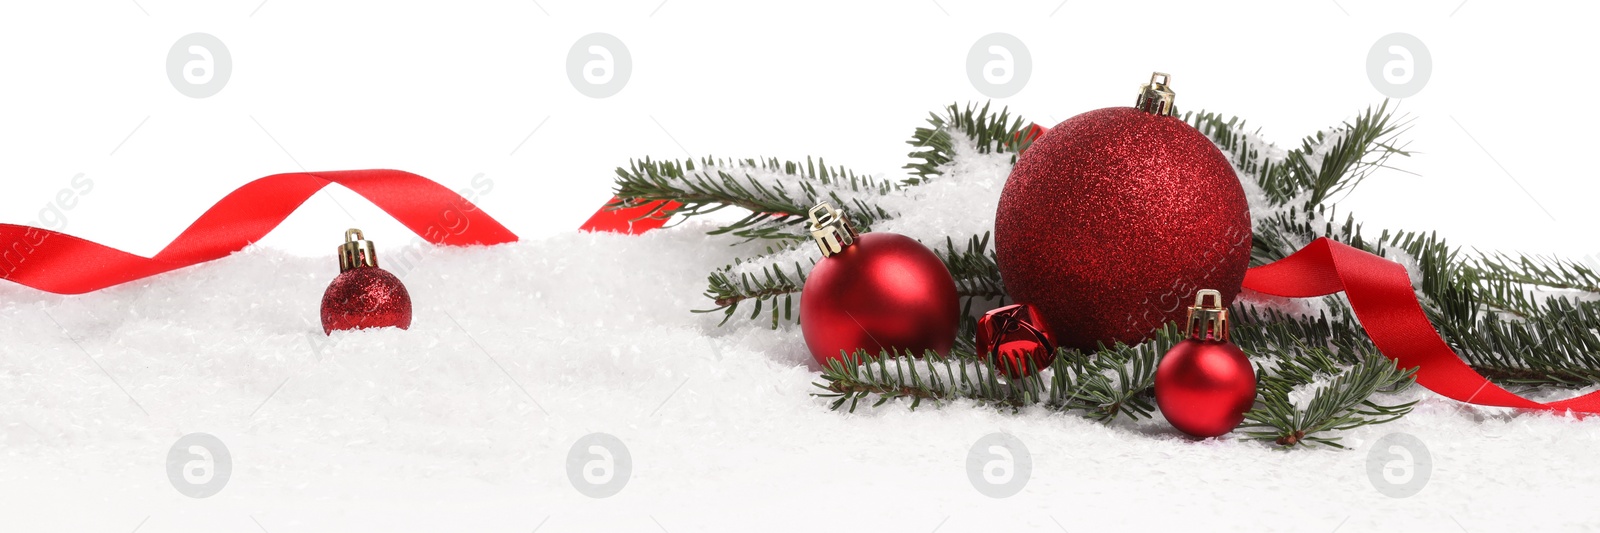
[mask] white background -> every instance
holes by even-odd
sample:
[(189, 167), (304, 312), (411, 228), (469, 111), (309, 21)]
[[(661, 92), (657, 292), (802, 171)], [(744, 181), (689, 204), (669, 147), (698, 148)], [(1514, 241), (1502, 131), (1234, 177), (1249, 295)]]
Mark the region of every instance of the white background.
[[(1127, 105), (1153, 69), (1173, 73), (1180, 107), (1242, 116), (1284, 147), (1384, 99), (1366, 77), (1368, 51), (1380, 36), (1401, 31), (1421, 38), (1434, 58), (1429, 85), (1400, 104), (1415, 120), (1405, 172), (1381, 172), (1341, 205), (1375, 229), (1439, 230), (1461, 245), (1589, 257), (1597, 251), (1591, 96), (1595, 7), (1582, 3), (1309, 1), (1202, 5), (1143, 2), (704, 2), (375, 2), (114, 0), (1, 4), (0, 222), (29, 223), (62, 209), (67, 232), (142, 254), (154, 254), (216, 200), (251, 179), (278, 172), (385, 167), (412, 170), (460, 190), (480, 173), (495, 183), (479, 205), (531, 242), (496, 249), (434, 250), (406, 280), (419, 309), (413, 329), (323, 334), (313, 318), (344, 228), (357, 224), (384, 249), (412, 240), (399, 225), (345, 190), (317, 195), (257, 249), (207, 266), (87, 295), (59, 297), (8, 285), (0, 305), (0, 503), (8, 530), (201, 531), (507, 530), (688, 532), (760, 524), (780, 530), (861, 529), (921, 531), (1223, 529), (1478, 531), (1593, 526), (1592, 508), (1577, 501), (1600, 485), (1594, 422), (1465, 407), (1414, 387), (1400, 399), (1425, 401), (1405, 420), (1349, 432), (1350, 451), (1283, 451), (1240, 439), (1191, 443), (1157, 420), (1104, 426), (1070, 415), (960, 408), (833, 413), (809, 396), (815, 379), (799, 331), (684, 312), (702, 306), (703, 273), (749, 253), (685, 230), (635, 237), (571, 233), (608, 196), (613, 169), (634, 157), (819, 155), (862, 172), (898, 175), (910, 131), (943, 105), (983, 99), (966, 77), (967, 53), (978, 37), (1000, 31), (1019, 37), (1034, 58), (1030, 84), (1003, 104), (1047, 126), (1093, 108)], [(160, 461), (181, 434), (216, 433), (234, 453), (235, 480), (212, 500), (192, 500), (172, 490)], [(638, 462), (635, 480), (615, 499), (593, 500), (570, 489), (567, 451), (582, 435), (603, 430), (625, 440)], [(1036, 462), (1033, 485), (1011, 499), (976, 494), (962, 462), (975, 439), (999, 430), (1026, 440)], [(566, 77), (566, 55), (580, 35), (615, 34), (634, 58), (630, 84), (610, 99), (583, 97)], [(230, 49), (233, 75), (219, 94), (199, 100), (179, 93), (167, 79), (167, 52), (182, 35), (211, 33)], [(1369, 477), (1378, 438), (1391, 431), (1417, 435), (1433, 453), (1432, 482), (1413, 499), (1385, 497)], [(79, 172), (95, 184), (70, 210), (51, 204)]]
[[(495, 183), (479, 204), (525, 239), (570, 231), (608, 198), (613, 169), (636, 157), (736, 156), (821, 157), (866, 173), (898, 175), (907, 151), (904, 141), (931, 109), (984, 98), (965, 77), (966, 53), (978, 37), (995, 32), (1013, 33), (1027, 45), (1034, 61), (1031, 81), (1019, 94), (999, 102), (1046, 126), (1092, 108), (1127, 105), (1153, 69), (1172, 73), (1180, 107), (1240, 116), (1283, 147), (1383, 100), (1365, 74), (1367, 52), (1378, 37), (1394, 32), (1415, 34), (1431, 51), (1434, 73), (1424, 90), (1400, 104), (1415, 120), (1410, 147), (1420, 153), (1394, 165), (1415, 174), (1382, 172), (1342, 204), (1372, 228), (1439, 230), (1459, 244), (1581, 257), (1599, 251), (1585, 230), (1595, 226), (1592, 111), (1592, 3), (1311, 1), (1214, 3), (1012, 2), (721, 2), (682, 0), (625, 2), (501, 1), (443, 3), (377, 2), (107, 0), (103, 2), (9, 3), (0, 8), (0, 72), (7, 73), (0, 119), (0, 222), (33, 223), (78, 172), (95, 186), (67, 215), (65, 231), (143, 255), (154, 254), (216, 200), (251, 179), (278, 172), (364, 168), (405, 168), (460, 190), (479, 172)], [(362, 226), (379, 244), (411, 241), (404, 229), (348, 191), (334, 190), (311, 201), (263, 244), (301, 255), (328, 255), (346, 226)], [(576, 39), (593, 31), (616, 35), (634, 58), (631, 79), (618, 95), (600, 100), (580, 95), (565, 76), (566, 55)], [(177, 38), (196, 31), (218, 36), (232, 54), (233, 75), (219, 94), (200, 100), (180, 94), (166, 78), (166, 54)]]

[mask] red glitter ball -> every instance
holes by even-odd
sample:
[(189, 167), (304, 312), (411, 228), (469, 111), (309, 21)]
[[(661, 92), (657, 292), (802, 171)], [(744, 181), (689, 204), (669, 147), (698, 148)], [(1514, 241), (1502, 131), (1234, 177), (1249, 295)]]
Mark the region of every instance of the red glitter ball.
[(1179, 119), (1121, 106), (1088, 112), (1063, 121), (1034, 142), (1019, 158), (1003, 189), (996, 218), (995, 237), (998, 265), (1008, 292), (1015, 302), (1036, 305), (1063, 347), (1093, 349), (1100, 343), (1141, 343), (1163, 324), (1181, 318), (1198, 289), (1218, 289), (1228, 303), (1238, 294), (1250, 256), (1252, 233), (1247, 199), (1229, 161), (1206, 136)]
[(357, 329), (392, 326), (407, 330), (412, 320), (412, 306), (408, 291), (396, 276), (378, 267), (364, 266), (353, 268), (339, 274), (326, 289), (321, 305), (321, 318), (325, 333), (335, 330)]

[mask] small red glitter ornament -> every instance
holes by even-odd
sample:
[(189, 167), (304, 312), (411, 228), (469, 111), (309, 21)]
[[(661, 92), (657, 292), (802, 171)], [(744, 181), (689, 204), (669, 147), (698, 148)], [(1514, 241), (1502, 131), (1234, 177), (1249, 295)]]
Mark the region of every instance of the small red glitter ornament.
[(1184, 304), (1201, 287), (1217, 287), (1228, 303), (1238, 294), (1250, 256), (1252, 237), (1248, 203), (1230, 162), (1207, 137), (1172, 114), (1173, 93), (1167, 86), (1168, 76), (1157, 72), (1138, 98), (1137, 107), (1105, 108), (1075, 116), (1048, 130), (1021, 154), (1004, 187), (996, 215), (995, 234), (997, 261), (1006, 289), (1015, 302), (1036, 305), (1064, 347), (1092, 350), (1100, 344), (1143, 342), (1160, 326), (1183, 317)]
[(802, 332), (812, 356), (823, 366), (864, 349), (872, 355), (895, 351), (920, 355), (929, 349), (945, 355), (953, 345), (959, 324), (959, 306), (954, 280), (938, 256), (915, 240), (898, 234), (877, 232), (858, 235), (841, 213), (825, 202), (811, 209), (808, 228), (824, 255), (807, 276), (801, 293), (800, 318)]
[(412, 321), (412, 306), (408, 291), (396, 276), (378, 267), (373, 243), (365, 240), (361, 230), (352, 228), (346, 232), (346, 242), (338, 248), (340, 272), (325, 291), (321, 305), (321, 319), (325, 333), (340, 330), (386, 327), (392, 326), (407, 329)]
[(1052, 334), (1033, 306), (1022, 304), (1013, 304), (989, 311), (977, 321), (976, 352), (992, 359), (998, 371), (1013, 379), (1027, 376), (1052, 364), (1056, 357), (1056, 349)]
[[(1157, 404), (1164, 417), (1176, 428), (1190, 435), (1201, 438), (1220, 436), (1237, 427), (1253, 404), (1257, 392), (1255, 375), (1249, 360), (1241, 349), (1229, 341), (1227, 314), (1220, 292), (1208, 289), (1199, 291), (1194, 304), (1188, 311), (1187, 338), (1166, 352), (1158, 366), (1154, 383)], [(1207, 298), (1211, 299), (1211, 305), (1204, 303)]]

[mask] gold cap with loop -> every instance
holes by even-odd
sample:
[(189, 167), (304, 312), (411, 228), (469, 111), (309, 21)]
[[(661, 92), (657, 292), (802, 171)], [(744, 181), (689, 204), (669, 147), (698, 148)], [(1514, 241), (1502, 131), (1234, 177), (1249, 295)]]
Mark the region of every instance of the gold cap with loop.
[(1141, 92), (1136, 102), (1135, 107), (1146, 112), (1162, 116), (1172, 116), (1174, 112), (1173, 103), (1176, 94), (1167, 86), (1170, 82), (1170, 74), (1154, 72), (1149, 83), (1141, 87)]
[(346, 242), (338, 247), (338, 254), (340, 271), (344, 272), (360, 267), (377, 267), (378, 265), (375, 253), (375, 247), (371, 241), (364, 240), (364, 236), (361, 230), (355, 228), (347, 229), (345, 234)]
[(808, 229), (821, 250), (824, 257), (828, 257), (838, 253), (852, 245), (855, 241), (857, 234), (852, 226), (842, 213), (826, 202), (822, 202), (810, 209)]
[[(1195, 302), (1188, 310), (1188, 323), (1186, 332), (1189, 337), (1204, 340), (1229, 341), (1228, 313), (1219, 290), (1205, 289), (1197, 292)], [(1208, 297), (1213, 301), (1207, 306), (1206, 301)]]

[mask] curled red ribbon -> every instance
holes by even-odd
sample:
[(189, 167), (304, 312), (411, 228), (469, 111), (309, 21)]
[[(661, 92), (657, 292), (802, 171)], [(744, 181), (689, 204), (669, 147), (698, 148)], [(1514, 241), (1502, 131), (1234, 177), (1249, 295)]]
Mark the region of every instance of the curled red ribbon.
[(1243, 287), (1262, 293), (1287, 297), (1318, 297), (1344, 291), (1359, 321), (1380, 351), (1403, 368), (1416, 368), (1417, 383), (1441, 395), (1470, 404), (1540, 410), (1600, 413), (1600, 391), (1549, 403), (1541, 403), (1521, 397), (1496, 385), (1474, 370), (1451, 349), (1432, 326), (1418, 300), (1405, 268), (1399, 264), (1356, 248), (1322, 237), (1286, 259), (1248, 270)]
[(497, 244), (516, 241), (518, 237), (466, 199), (447, 188), (422, 176), (397, 170), (354, 170), (327, 172), (278, 174), (257, 179), (235, 190), (216, 203), (154, 257), (146, 258), (55, 231), (27, 226), (0, 223), (0, 277), (33, 288), (59, 294), (81, 294), (227, 256), (264, 237), (315, 193), (335, 182), (364, 197), (430, 243), (445, 245)]

